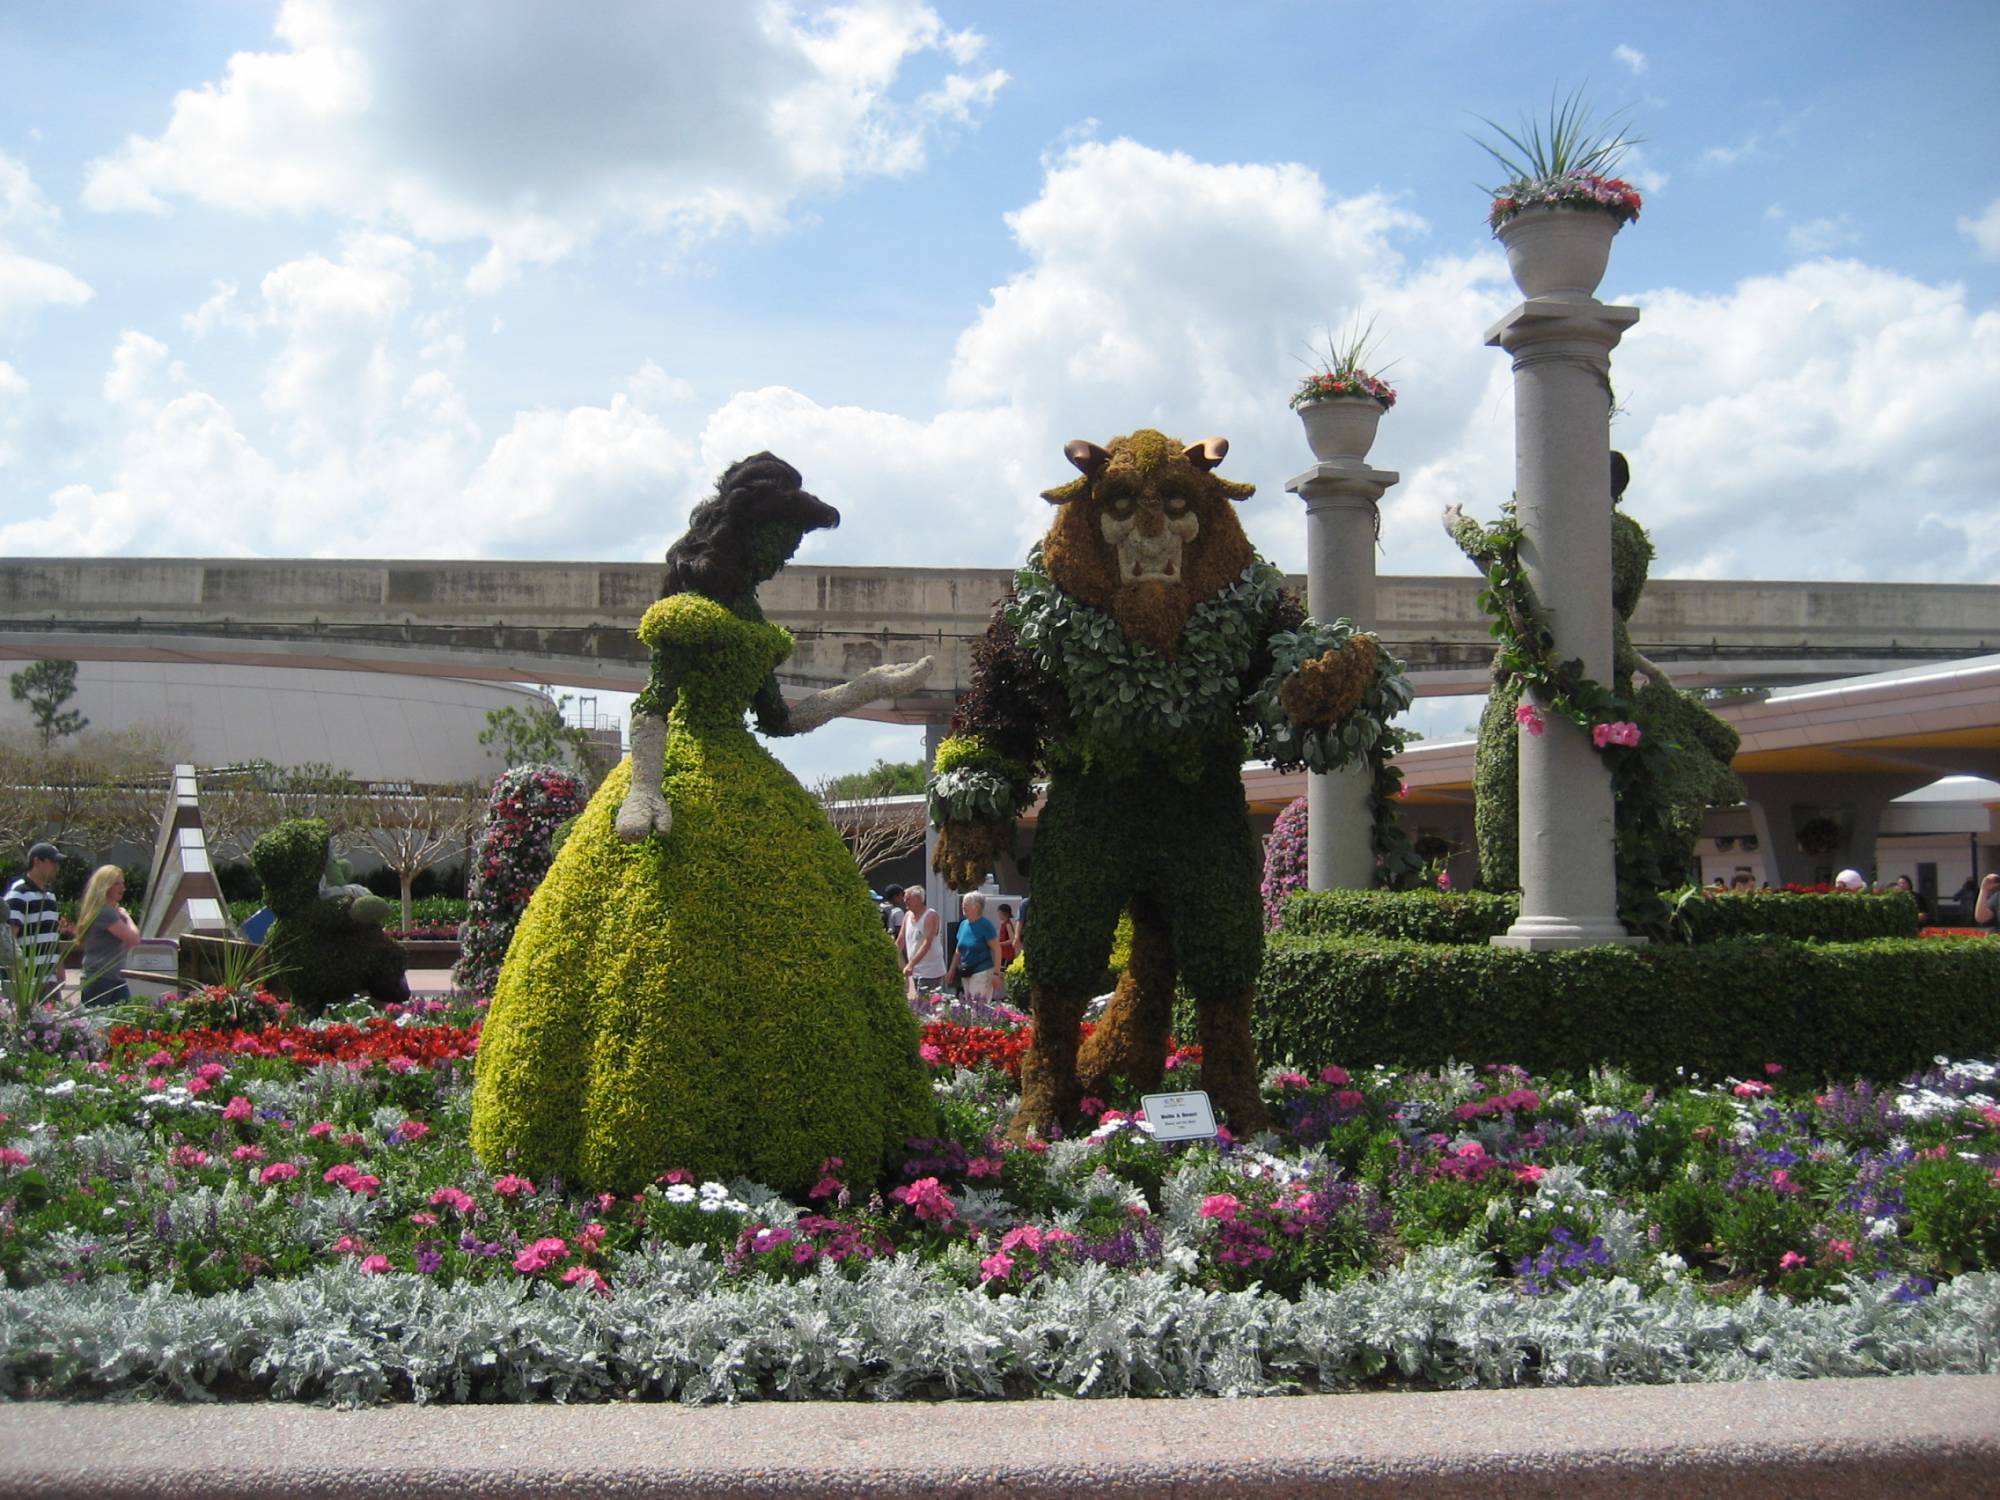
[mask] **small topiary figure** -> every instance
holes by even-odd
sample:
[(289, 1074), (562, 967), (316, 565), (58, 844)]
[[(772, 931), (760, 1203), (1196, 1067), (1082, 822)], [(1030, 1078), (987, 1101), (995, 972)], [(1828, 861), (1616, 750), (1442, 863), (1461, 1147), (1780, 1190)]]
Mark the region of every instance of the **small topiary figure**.
[(302, 1011), (315, 1015), (362, 992), (381, 1005), (408, 1001), (405, 951), (382, 930), (388, 904), (348, 887), (327, 895), (321, 883), (329, 862), (330, 829), (322, 819), (285, 821), (255, 841), (249, 859), (276, 920), (265, 941), (277, 967), (271, 987), (284, 993)]
[(1308, 800), (1301, 796), (1293, 800), (1277, 817), (1265, 849), (1264, 872), (1261, 890), (1266, 931), (1275, 931), (1281, 928), (1285, 901), (1292, 891), (1306, 888), (1308, 877)]
[[(1635, 650), (1627, 624), (1643, 592), (1655, 550), (1645, 529), (1619, 506), (1630, 475), (1624, 455), (1612, 454), (1612, 506), (1613, 690), (1633, 699), (1635, 721), (1650, 741), (1677, 749), (1654, 789), (1658, 830), (1642, 854), (1666, 888), (1683, 883), (1697, 871), (1694, 852), (1705, 808), (1740, 803), (1744, 793), (1730, 766), (1740, 740), (1735, 730), (1690, 695), (1675, 689), (1666, 673)], [(1515, 717), (1524, 687), (1496, 654), (1493, 686), (1481, 718), (1475, 762), (1475, 832), (1482, 887), (1494, 890), (1518, 889), (1518, 747), (1521, 728)], [(1504, 542), (1454, 506), (1445, 510), (1444, 527), (1465, 554), (1483, 570), (1489, 569)], [(1621, 805), (1621, 826), (1638, 811)]]
[(557, 829), (581, 812), (586, 798), (582, 782), (573, 774), (555, 765), (513, 767), (496, 778), (479, 835), (468, 894), (468, 915), (460, 930), (461, 956), (453, 971), (453, 982), (461, 991), (490, 996), (521, 914), (553, 861)]
[(826, 1157), (842, 1157), (847, 1181), (872, 1184), (897, 1163), (909, 1137), (935, 1135), (930, 1085), (894, 949), (852, 856), (819, 805), (745, 727), (746, 710), (772, 736), (805, 732), (837, 714), (921, 684), (930, 662), (870, 668), (858, 681), (787, 704), (774, 675), (793, 638), (764, 619), (755, 596), (812, 530), (837, 524), (838, 513), (802, 489), (798, 471), (766, 452), (732, 465), (667, 555), (667, 596), (647, 610), (638, 633), (652, 651), (652, 678), (633, 708), (632, 754), (600, 784), (523, 915), (501, 972), (481, 1041), (473, 1096), (472, 1145), (488, 1167), (554, 1175), (596, 1191), (635, 1192), (672, 1167), (723, 1180), (743, 1176), (796, 1195), (817, 1183)]
[[(955, 888), (969, 889), (1007, 845), (1039, 772), (1049, 779), (1034, 850), (1034, 895), (1026, 958), (1034, 1029), (1010, 1134), (1017, 1140), (1075, 1123), (1082, 1092), (1100, 1093), (1115, 1078), (1142, 1089), (1161, 1081), (1177, 981), (1197, 1011), (1205, 1087), (1238, 1133), (1264, 1123), (1249, 1016), (1262, 952), (1258, 845), (1249, 825), (1240, 772), (1247, 754), (1322, 771), (1365, 756), (1378, 768), (1400, 741), (1387, 722), (1411, 700), (1400, 666), (1345, 621), (1314, 624), (1282, 587), (1282, 573), (1256, 555), (1233, 510), (1253, 489), (1215, 474), (1229, 447), (1220, 437), (1189, 445), (1143, 429), (1103, 446), (1077, 440), (1064, 453), (1083, 476), (1043, 494), (1059, 510), (974, 653), (972, 685), (936, 758), (930, 815), (940, 828), (934, 865)], [(1079, 1048), (1079, 1017), (1102, 977), (1121, 910), (1130, 909), (1131, 959), (1094, 1034)]]

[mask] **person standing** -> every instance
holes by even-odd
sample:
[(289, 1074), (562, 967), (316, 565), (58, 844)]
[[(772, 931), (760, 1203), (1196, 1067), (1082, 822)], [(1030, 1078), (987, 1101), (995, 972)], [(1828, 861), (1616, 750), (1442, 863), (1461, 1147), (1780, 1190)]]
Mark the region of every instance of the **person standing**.
[(939, 912), (928, 908), (926, 894), (921, 886), (912, 885), (904, 893), (906, 914), (898, 934), (898, 947), (904, 959), (907, 998), (913, 1003), (938, 987), (946, 972), (946, 962), (941, 939), (941, 918)]
[(127, 952), (138, 945), (141, 939), (135, 923), (121, 904), (126, 888), (124, 873), (118, 866), (106, 864), (94, 871), (84, 891), (76, 927), (82, 955), (81, 997), (85, 1006), (110, 1006), (130, 998), (130, 989), (120, 974)]
[(62, 942), (58, 904), (51, 888), (60, 866), (60, 852), (53, 844), (38, 842), (29, 849), (27, 871), (12, 882), (4, 896), (8, 925), (19, 963), (35, 978), (44, 995), (60, 990)]
[(969, 892), (962, 899), (963, 921), (959, 924), (953, 956), (943, 983), (948, 987), (955, 981), (960, 981), (966, 998), (974, 1000), (991, 1000), (999, 973), (994, 961), (994, 946), (998, 934), (993, 922), (984, 916), (985, 899), (979, 892)]
[(1980, 926), (1994, 926), (2000, 923), (2000, 872), (1986, 874), (1980, 882), (1972, 915), (1973, 922)]

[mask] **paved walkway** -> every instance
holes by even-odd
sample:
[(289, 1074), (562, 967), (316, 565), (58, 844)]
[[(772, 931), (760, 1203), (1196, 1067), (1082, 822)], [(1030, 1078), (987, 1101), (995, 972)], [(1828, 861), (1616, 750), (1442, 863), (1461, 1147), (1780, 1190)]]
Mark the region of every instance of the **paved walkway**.
[(1175, 1496), (1177, 1500), (1394, 1496), (1706, 1497), (1965, 1497), (2000, 1493), (2000, 1376), (1990, 1376), (1224, 1400), (901, 1404), (774, 1403), (696, 1410), (661, 1405), (385, 1408), (350, 1413), (289, 1405), (18, 1404), (0, 1407), (0, 1495), (108, 1500), (160, 1495), (475, 1500), (490, 1496), (672, 1496), (679, 1500), (818, 1495), (913, 1497)]

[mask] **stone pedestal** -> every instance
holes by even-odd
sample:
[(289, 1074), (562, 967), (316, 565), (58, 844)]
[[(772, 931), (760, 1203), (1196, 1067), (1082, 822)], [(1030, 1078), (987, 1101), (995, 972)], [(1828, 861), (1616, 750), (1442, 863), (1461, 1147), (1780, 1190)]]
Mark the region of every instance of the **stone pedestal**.
[[(1308, 609), (1314, 620), (1349, 619), (1359, 630), (1376, 629), (1376, 529), (1380, 496), (1400, 478), (1396, 472), (1371, 468), (1361, 458), (1324, 461), (1285, 483), (1306, 502)], [(1370, 889), (1374, 880), (1372, 773), (1367, 764), (1356, 764), (1333, 773), (1308, 775), (1308, 889)]]
[[(957, 901), (942, 878), (933, 867), (938, 839), (938, 828), (928, 820), (928, 809), (926, 815), (922, 878), (928, 905), (945, 914), (947, 922), (957, 916)], [(944, 739), (949, 736), (950, 721), (946, 718), (925, 720), (924, 763), (927, 784), (932, 779), (938, 751)]]
[[(1555, 660), (1581, 659), (1585, 676), (1604, 683), (1612, 678), (1611, 501), (1609, 481), (1609, 354), (1640, 312), (1591, 300), (1532, 298), (1514, 309), (1489, 332), (1487, 342), (1513, 356), (1516, 416), (1516, 511), (1524, 536), (1521, 558), (1554, 635)], [(1568, 721), (1550, 716), (1544, 734), (1519, 736), (1520, 918), (1493, 945), (1538, 951), (1611, 943), (1638, 945), (1617, 917), (1614, 814), (1609, 771), (1587, 736)]]

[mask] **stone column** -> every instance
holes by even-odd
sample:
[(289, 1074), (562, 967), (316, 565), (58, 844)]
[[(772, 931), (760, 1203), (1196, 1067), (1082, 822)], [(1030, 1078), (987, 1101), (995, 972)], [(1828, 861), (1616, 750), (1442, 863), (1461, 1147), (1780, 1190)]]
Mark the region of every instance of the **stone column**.
[[(1611, 502), (1609, 479), (1609, 353), (1639, 316), (1638, 309), (1582, 300), (1530, 298), (1492, 328), (1486, 341), (1513, 356), (1516, 416), (1516, 509), (1523, 535), (1522, 562), (1554, 635), (1552, 655), (1557, 660), (1581, 659), (1586, 677), (1605, 683), (1612, 677)], [(1538, 951), (1611, 943), (1639, 945), (1617, 918), (1614, 814), (1609, 771), (1585, 733), (1552, 715), (1543, 734), (1519, 736), (1519, 878), (1522, 890), (1520, 918), (1493, 945)]]
[[(926, 810), (923, 880), (927, 901), (930, 906), (946, 914), (946, 921), (956, 915), (956, 903), (942, 877), (932, 869), (939, 831), (930, 821)], [(938, 749), (949, 733), (950, 722), (948, 717), (943, 719), (930, 719), (925, 721), (924, 762), (927, 783), (932, 778), (931, 769), (935, 764)]]
[[(1323, 461), (1285, 483), (1306, 502), (1308, 609), (1314, 620), (1349, 619), (1358, 630), (1376, 629), (1376, 536), (1379, 497), (1400, 478), (1397, 472), (1374, 469), (1358, 458)], [(1308, 774), (1308, 889), (1369, 889), (1374, 883), (1372, 772), (1364, 763), (1328, 774)]]

